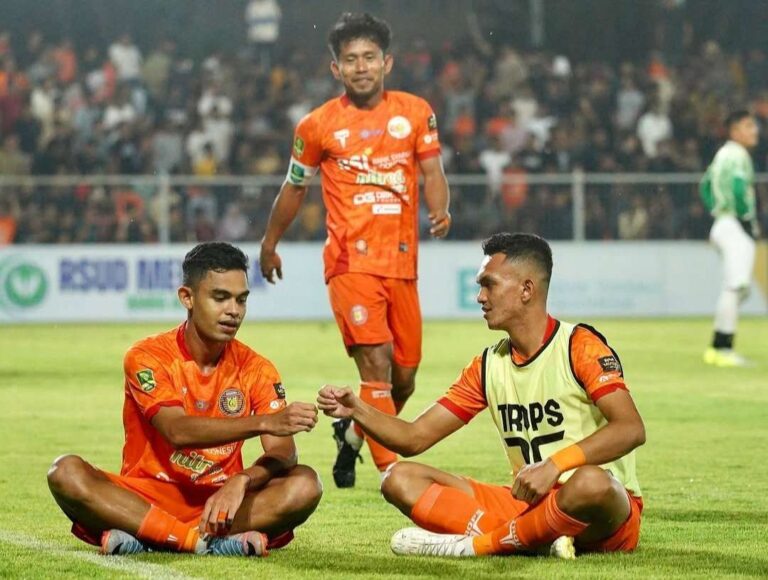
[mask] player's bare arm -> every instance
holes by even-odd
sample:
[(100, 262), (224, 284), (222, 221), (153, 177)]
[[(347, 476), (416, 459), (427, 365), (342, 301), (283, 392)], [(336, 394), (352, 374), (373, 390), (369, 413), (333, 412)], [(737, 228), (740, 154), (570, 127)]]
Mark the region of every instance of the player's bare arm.
[(448, 183), (444, 171), (441, 156), (435, 155), (419, 162), (420, 168), (424, 178), (424, 196), (431, 225), (430, 234), (437, 239), (447, 236), (451, 223), (451, 217), (449, 211), (450, 198)]
[[(627, 390), (618, 390), (599, 399), (596, 404), (609, 423), (606, 426), (576, 444), (584, 456), (584, 465), (601, 465), (616, 460), (645, 443), (645, 430), (643, 422), (631, 396)], [(513, 484), (513, 495), (518, 499), (531, 503), (536, 503), (551, 489), (562, 473), (551, 457), (543, 461), (524, 467), (518, 474)]]
[(463, 422), (441, 405), (436, 404), (429, 408), (412, 422), (405, 421), (395, 416), (383, 413), (360, 399), (350, 388), (325, 385), (318, 393), (318, 406), (326, 415), (336, 418), (352, 418), (368, 436), (396, 453), (406, 457), (411, 457), (422, 453), (463, 426)]
[(247, 493), (256, 491), (262, 488), (273, 478), (284, 474), (297, 465), (299, 457), (292, 437), (277, 437), (269, 435), (261, 435), (261, 441), (264, 452), (254, 464), (229, 478), (221, 488), (207, 500), (199, 524), (199, 531), (201, 535), (221, 536), (229, 533), (235, 516)]
[(273, 204), (267, 225), (265, 234), (261, 242), (260, 261), (261, 273), (268, 282), (275, 284), (275, 276), (282, 280), (282, 262), (276, 250), (277, 245), (286, 230), (296, 217), (306, 194), (308, 187), (296, 185), (286, 181), (281, 188)]
[(268, 415), (253, 415), (241, 418), (219, 418), (199, 417), (187, 415), (181, 407), (164, 407), (152, 418), (152, 424), (174, 448), (205, 448), (229, 443), (263, 435), (271, 435), (277, 437), (285, 437), (298, 433), (311, 431), (317, 423), (317, 409), (311, 404), (295, 402), (278, 412)]

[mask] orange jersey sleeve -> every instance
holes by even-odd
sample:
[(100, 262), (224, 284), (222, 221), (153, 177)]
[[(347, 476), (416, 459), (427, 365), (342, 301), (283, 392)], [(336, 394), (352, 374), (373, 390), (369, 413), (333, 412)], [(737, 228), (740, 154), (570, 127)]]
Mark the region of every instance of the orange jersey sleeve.
[(287, 179), (291, 184), (302, 186), (309, 185), (312, 178), (317, 172), (323, 157), (322, 136), (316, 127), (317, 122), (314, 116), (310, 114), (305, 116), (298, 124), (295, 130)]
[(286, 407), (286, 393), (279, 374), (277, 370), (271, 362), (262, 358), (251, 375), (250, 395), (252, 413), (260, 415), (272, 414), (278, 412)]
[(628, 390), (624, 381), (623, 372), (618, 356), (607, 344), (599, 333), (588, 327), (581, 325), (576, 327), (572, 334), (570, 348), (570, 356), (573, 374), (592, 400), (596, 402), (602, 397), (619, 389)]
[(483, 381), (484, 365), (484, 355), (474, 357), (464, 369), (445, 395), (437, 402), (466, 423), (487, 407), (487, 403)]
[(139, 348), (131, 348), (124, 357), (124, 370), (126, 389), (146, 419), (150, 421), (162, 406), (183, 406), (183, 394), (179, 392), (166, 369), (166, 365), (154, 355)]
[(414, 127), (416, 135), (416, 156), (419, 161), (440, 154), (440, 146), (438, 133), (436, 116), (432, 109), (426, 101), (419, 100), (414, 108), (411, 121)]

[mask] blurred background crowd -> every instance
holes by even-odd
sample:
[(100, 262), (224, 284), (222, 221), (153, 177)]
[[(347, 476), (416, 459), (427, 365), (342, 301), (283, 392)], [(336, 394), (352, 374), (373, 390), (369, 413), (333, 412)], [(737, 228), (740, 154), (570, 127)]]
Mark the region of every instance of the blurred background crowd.
[[(768, 165), (768, 60), (765, 34), (749, 39), (739, 21), (713, 29), (693, 1), (655, 0), (643, 20), (647, 37), (640, 47), (601, 51), (574, 32), (566, 42), (541, 38), (545, 24), (557, 30), (555, 15), (534, 19), (535, 2), (478, 2), (475, 9), (445, 0), (446, 16), (460, 20), (460, 33), (447, 38), (435, 31), (413, 31), (386, 2), (365, 2), (353, 9), (368, 9), (390, 20), (395, 33), (395, 66), (386, 86), (426, 97), (437, 114), (447, 174), (470, 177), (452, 184), (455, 239), (472, 239), (503, 228), (534, 231), (553, 240), (572, 237), (573, 185), (563, 180), (544, 183), (528, 177), (539, 174), (702, 173), (725, 136), (722, 121), (732, 107), (749, 107), (759, 119), (762, 139), (753, 156), (757, 172)], [(0, 29), (0, 176), (110, 176), (166, 175), (270, 177), (245, 183), (173, 185), (170, 202), (171, 241), (258, 240), (288, 161), (294, 124), (313, 108), (341, 91), (329, 70), (324, 35), (339, 11), (327, 15), (321, 26), (301, 17), (293, 1), (252, 0), (222, 9), (219, 42), (204, 35), (205, 19), (174, 31), (171, 0), (164, 13), (120, 23), (120, 14), (102, 15), (97, 3), (71, 0), (62, 5), (83, 9), (95, 19), (84, 31), (74, 12), (55, 30), (41, 26), (33, 13), (16, 6), (19, 25)], [(84, 177), (79, 181), (0, 184), (0, 243), (152, 242), (157, 240), (158, 186), (126, 180), (121, 186), (92, 184)], [(711, 221), (697, 200), (695, 183), (586, 183), (586, 239), (705, 238)], [(289, 238), (320, 241), (325, 236), (320, 192), (314, 187)], [(579, 3), (597, 10), (580, 18), (613, 18), (631, 29), (631, 16), (598, 0)], [(423, 2), (438, 10), (441, 1)], [(198, 26), (200, 42), (190, 39)], [(768, 226), (765, 204), (761, 221)]]

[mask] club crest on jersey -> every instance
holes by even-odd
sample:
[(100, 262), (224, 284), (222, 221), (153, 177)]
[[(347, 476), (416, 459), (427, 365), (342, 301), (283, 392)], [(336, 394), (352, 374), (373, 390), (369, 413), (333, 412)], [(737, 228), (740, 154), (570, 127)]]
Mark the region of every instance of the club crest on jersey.
[(225, 415), (234, 416), (238, 415), (242, 412), (244, 405), (244, 397), (241, 391), (231, 388), (224, 391), (219, 398), (219, 408)]
[(152, 369), (146, 369), (138, 371), (136, 375), (140, 386), (144, 392), (149, 393), (153, 391), (156, 387), (156, 382), (153, 373)]
[(293, 145), (293, 151), (296, 156), (300, 158), (303, 154), (305, 149), (305, 142), (300, 136), (296, 136)]
[(390, 119), (387, 126), (388, 133), (393, 137), (397, 139), (406, 139), (410, 134), (412, 129), (409, 120), (402, 116), (395, 116)]
[(351, 308), (350, 313), (351, 322), (356, 325), (360, 326), (366, 323), (368, 318), (368, 311), (364, 306), (360, 305), (356, 305)]
[(334, 138), (339, 141), (341, 147), (344, 148), (346, 147), (346, 140), (350, 137), (350, 133), (349, 129), (343, 129), (334, 132)]

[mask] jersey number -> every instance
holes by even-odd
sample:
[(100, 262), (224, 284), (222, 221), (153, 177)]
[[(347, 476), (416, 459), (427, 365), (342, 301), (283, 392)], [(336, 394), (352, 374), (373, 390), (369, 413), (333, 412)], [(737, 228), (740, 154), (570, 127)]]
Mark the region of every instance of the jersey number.
[(526, 464), (536, 463), (542, 461), (540, 449), (542, 445), (559, 441), (564, 438), (564, 431), (540, 436), (534, 438), (529, 442), (521, 437), (506, 437), (505, 441), (508, 447), (520, 447), (524, 460)]

